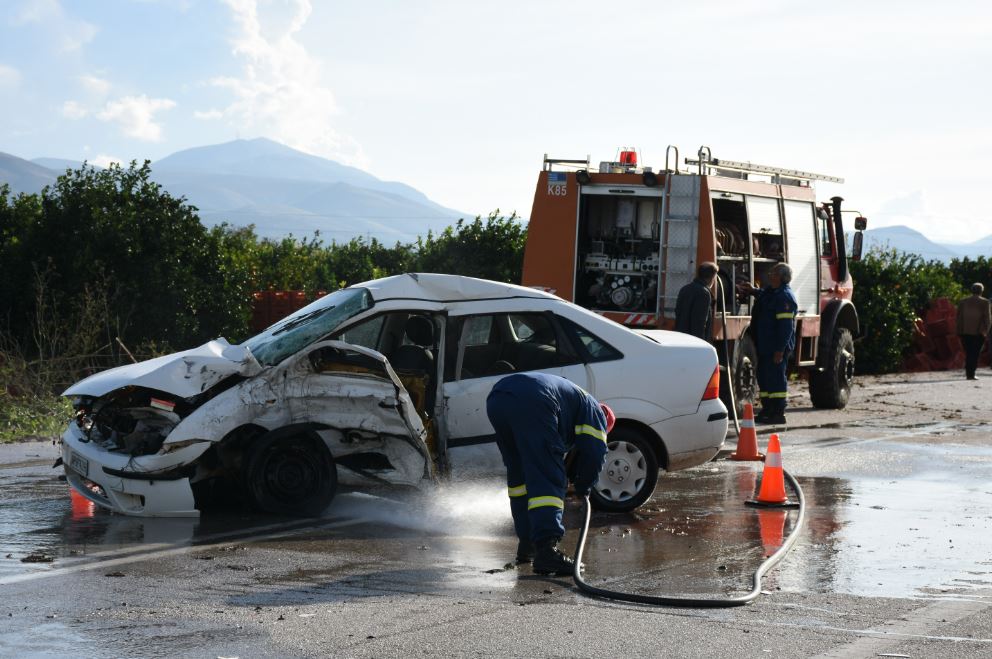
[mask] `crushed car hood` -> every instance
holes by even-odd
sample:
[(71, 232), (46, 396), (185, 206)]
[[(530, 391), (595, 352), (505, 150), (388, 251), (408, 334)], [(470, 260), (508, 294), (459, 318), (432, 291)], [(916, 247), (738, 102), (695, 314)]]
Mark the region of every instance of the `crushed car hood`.
[(197, 395), (229, 376), (237, 374), (249, 377), (261, 371), (261, 367), (245, 346), (231, 345), (225, 339), (220, 338), (193, 349), (97, 373), (75, 384), (65, 391), (63, 395), (101, 396), (126, 386), (144, 387), (187, 398)]

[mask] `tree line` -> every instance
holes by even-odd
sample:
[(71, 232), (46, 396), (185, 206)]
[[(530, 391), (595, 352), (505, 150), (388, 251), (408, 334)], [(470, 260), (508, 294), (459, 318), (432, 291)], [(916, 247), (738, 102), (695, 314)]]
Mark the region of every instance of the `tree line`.
[(170, 194), (152, 180), (149, 162), (101, 169), (85, 166), (68, 172), (40, 193), (11, 195), (7, 186), (0, 187), (0, 330), (6, 350), (14, 349), (32, 361), (105, 348), (118, 353), (126, 347), (144, 354), (187, 348), (221, 336), (235, 343), (247, 338), (252, 292), (269, 288), (306, 291), (333, 290), (353, 283), (404, 272), (451, 272), (508, 282), (519, 282), (526, 229), (515, 215), (503, 216), (497, 210), (484, 218), (461, 220), (437, 235), (430, 233), (413, 243), (383, 244), (375, 239), (356, 238), (346, 243), (325, 243), (318, 232), (309, 237), (260, 238), (251, 227), (221, 225), (208, 228), (200, 222), (196, 207)]
[[(203, 226), (193, 205), (170, 194), (152, 180), (149, 162), (99, 169), (87, 165), (68, 172), (40, 193), (12, 195), (6, 186), (0, 186), (0, 370), (15, 354), (34, 365), (102, 351), (119, 360), (130, 350), (144, 356), (191, 347), (222, 335), (233, 343), (247, 338), (252, 292), (265, 289), (317, 291), (330, 290), (361, 281), (411, 271), (453, 273), (519, 283), (527, 228), (515, 216), (498, 213), (461, 221), (436, 236), (430, 233), (414, 242), (388, 246), (375, 239), (356, 238), (346, 243), (325, 243), (318, 233), (310, 237), (260, 238), (251, 227)], [(948, 265), (907, 254), (875, 249), (850, 267), (856, 282), (855, 300), (865, 332), (858, 345), (858, 370), (875, 373), (896, 370), (911, 344), (914, 318), (924, 314), (932, 298), (961, 299), (972, 282), (980, 281), (992, 290), (992, 262), (987, 258), (955, 260)]]

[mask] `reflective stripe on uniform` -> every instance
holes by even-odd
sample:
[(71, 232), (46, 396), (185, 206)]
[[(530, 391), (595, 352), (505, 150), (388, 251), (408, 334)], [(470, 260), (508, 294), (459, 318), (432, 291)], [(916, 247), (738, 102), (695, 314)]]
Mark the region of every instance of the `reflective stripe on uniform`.
[(514, 486), (508, 487), (508, 493), (509, 497), (519, 497), (527, 495), (526, 485), (525, 485)]
[(794, 313), (792, 312), (783, 312), (785, 313), (780, 313), (776, 314), (775, 318), (779, 320), (784, 319), (790, 319), (790, 320), (794, 318)]
[(770, 395), (766, 392), (763, 391), (759, 392), (759, 398), (766, 398)]
[(778, 399), (782, 399), (787, 398), (787, 392), (784, 391), (780, 392), (770, 392), (766, 394), (768, 398)]
[(607, 436), (605, 432), (587, 424), (575, 426), (575, 435), (586, 434), (590, 435), (593, 437), (601, 440), (606, 443), (607, 439)]
[(564, 503), (562, 499), (554, 496), (541, 496), (528, 499), (528, 510), (530, 510), (541, 507), (553, 507), (563, 509), (564, 507)]

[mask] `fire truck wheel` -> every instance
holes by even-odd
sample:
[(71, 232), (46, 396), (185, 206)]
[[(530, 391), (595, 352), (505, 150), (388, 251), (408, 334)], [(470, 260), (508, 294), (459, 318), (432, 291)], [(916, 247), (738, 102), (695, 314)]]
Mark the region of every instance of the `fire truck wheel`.
[(822, 409), (842, 409), (847, 405), (854, 377), (855, 359), (853, 337), (847, 328), (837, 328), (834, 333), (830, 351), (826, 360), (826, 368), (821, 372), (814, 372), (810, 375), (809, 392), (813, 406)]
[[(733, 364), (734, 398), (737, 408), (738, 418), (742, 417), (745, 403), (755, 404), (758, 396), (758, 391), (756, 374), (757, 362), (757, 353), (755, 345), (750, 335), (746, 335), (735, 343), (733, 351)], [(731, 404), (729, 388), (729, 378), (721, 377), (721, 387), (720, 396), (722, 401), (729, 411)]]
[(598, 481), (590, 496), (591, 503), (594, 509), (609, 512), (627, 512), (633, 510), (645, 502), (653, 494), (659, 475), (658, 461), (654, 448), (638, 431), (625, 427), (617, 427), (609, 435), (606, 459)]

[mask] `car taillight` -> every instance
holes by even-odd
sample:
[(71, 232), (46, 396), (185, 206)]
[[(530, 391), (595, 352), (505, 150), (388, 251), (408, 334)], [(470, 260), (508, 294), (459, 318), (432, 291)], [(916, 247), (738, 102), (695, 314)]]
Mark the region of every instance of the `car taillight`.
[(719, 397), (720, 383), (720, 375), (719, 366), (717, 366), (712, 375), (709, 381), (702, 397), (702, 400), (711, 400)]

